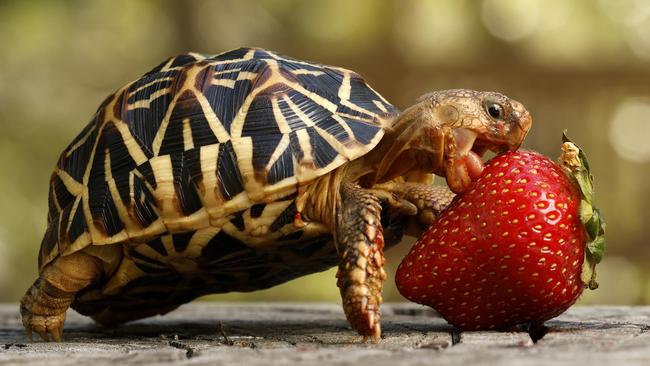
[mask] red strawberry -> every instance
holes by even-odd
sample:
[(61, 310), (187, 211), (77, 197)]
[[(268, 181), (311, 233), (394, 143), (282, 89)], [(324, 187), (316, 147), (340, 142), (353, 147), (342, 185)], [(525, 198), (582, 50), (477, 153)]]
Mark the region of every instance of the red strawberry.
[[(604, 246), (604, 231), (599, 211), (591, 206), (592, 181), (584, 155), (575, 145), (566, 140), (559, 165), (540, 154), (528, 151), (509, 152), (488, 161), (483, 172), (469, 190), (459, 195), (424, 234), (400, 264), (396, 277), (397, 287), (402, 294), (412, 301), (431, 306), (453, 325), (462, 330), (485, 329), (501, 329), (524, 323), (539, 324), (562, 313), (576, 301), (585, 287), (596, 288), (594, 267), (602, 258)], [(582, 272), (585, 255), (588, 263)]]

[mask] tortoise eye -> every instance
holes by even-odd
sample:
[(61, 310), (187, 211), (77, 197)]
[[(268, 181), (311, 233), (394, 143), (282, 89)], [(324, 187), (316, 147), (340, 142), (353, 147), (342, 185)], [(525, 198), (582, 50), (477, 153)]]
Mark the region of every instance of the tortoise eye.
[(496, 103), (491, 103), (486, 106), (486, 110), (487, 112), (492, 118), (497, 119), (502, 119), (504, 115), (504, 110), (502, 106), (500, 104)]

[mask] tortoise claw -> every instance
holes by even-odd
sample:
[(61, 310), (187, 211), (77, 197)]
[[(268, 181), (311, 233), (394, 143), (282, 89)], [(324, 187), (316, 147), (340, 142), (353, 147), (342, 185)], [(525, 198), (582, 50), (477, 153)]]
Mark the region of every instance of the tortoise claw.
[(46, 342), (53, 341), (60, 342), (62, 338), (62, 325), (65, 318), (65, 314), (58, 314), (60, 315), (48, 316), (41, 316), (35, 315), (27, 316), (22, 320), (26, 330), (26, 336), (33, 342), (33, 333), (38, 334), (42, 340)]
[[(57, 341), (61, 340), (63, 326), (66, 317), (67, 303), (65, 307), (60, 306), (60, 299), (54, 298), (47, 292), (42, 290), (45, 282), (37, 280), (33, 286), (28, 291), (21, 301), (20, 309), (23, 325), (26, 331), (26, 336), (33, 342), (33, 333), (38, 334), (43, 341), (49, 342), (50, 340)], [(52, 291), (50, 287), (48, 290)]]
[(58, 342), (60, 342), (62, 338), (62, 328), (61, 327), (51, 330), (51, 333), (53, 341)]
[(37, 332), (42, 339), (43, 341), (48, 342), (50, 341), (48, 335), (48, 333), (44, 331), (37, 331)]

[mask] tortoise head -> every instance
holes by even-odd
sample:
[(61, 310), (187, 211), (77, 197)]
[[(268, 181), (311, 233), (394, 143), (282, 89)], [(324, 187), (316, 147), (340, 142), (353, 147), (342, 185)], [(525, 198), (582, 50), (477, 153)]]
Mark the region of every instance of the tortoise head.
[(521, 145), (532, 124), (531, 116), (522, 104), (499, 93), (458, 89), (434, 92), (421, 96), (416, 104), (403, 112), (388, 133), (387, 140), (392, 146), (386, 151), (377, 171), (378, 177), (390, 179), (414, 170), (428, 172), (445, 176), (450, 189), (458, 194), (469, 187), (473, 179), (479, 176), (483, 168), (482, 157), (489, 150), (498, 153), (515, 150)]

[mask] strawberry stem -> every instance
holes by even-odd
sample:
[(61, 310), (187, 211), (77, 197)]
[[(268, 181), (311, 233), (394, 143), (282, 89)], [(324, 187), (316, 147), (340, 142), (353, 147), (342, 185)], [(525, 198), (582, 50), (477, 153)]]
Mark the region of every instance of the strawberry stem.
[(565, 131), (562, 137), (562, 154), (559, 159), (559, 164), (570, 178), (575, 181), (580, 189), (582, 196), (580, 207), (580, 218), (589, 237), (589, 241), (586, 245), (585, 256), (585, 266), (583, 269), (583, 278), (590, 290), (598, 288), (598, 284), (596, 281), (596, 275), (595, 266), (602, 261), (605, 248), (605, 222), (600, 210), (594, 207), (593, 202), (593, 177), (590, 172), (589, 165), (585, 154), (580, 148), (568, 139)]

